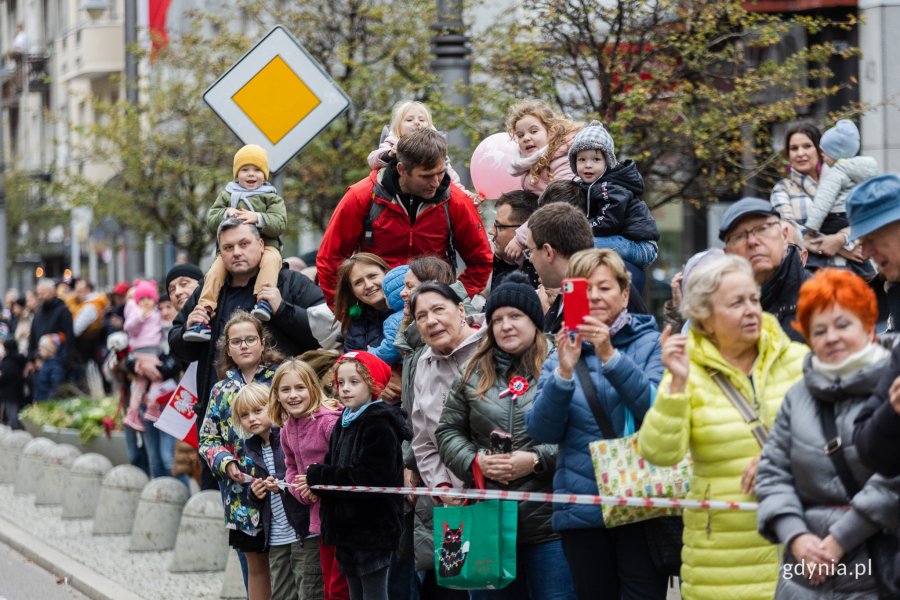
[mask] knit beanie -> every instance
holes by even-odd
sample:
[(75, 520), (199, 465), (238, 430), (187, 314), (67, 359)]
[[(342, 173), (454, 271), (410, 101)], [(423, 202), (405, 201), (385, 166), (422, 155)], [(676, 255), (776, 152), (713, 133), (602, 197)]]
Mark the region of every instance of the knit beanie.
[(539, 297), (524, 273), (514, 272), (507, 276), (503, 283), (491, 292), (485, 306), (486, 322), (491, 322), (493, 312), (498, 308), (507, 306), (519, 309), (534, 322), (538, 330), (543, 330), (544, 325), (543, 320), (544, 316)]
[(185, 276), (195, 280), (199, 282), (203, 281), (204, 275), (203, 271), (196, 265), (188, 263), (174, 265), (167, 274), (165, 280), (165, 286), (167, 290), (170, 283), (174, 280), (180, 277)]
[(404, 279), (409, 269), (409, 265), (401, 265), (389, 271), (384, 275), (382, 285), (385, 297), (390, 308), (395, 311), (403, 311), (403, 300), (400, 294), (404, 288)]
[(578, 152), (590, 150), (598, 150), (602, 153), (607, 164), (607, 169), (611, 169), (617, 165), (614, 142), (610, 134), (600, 122), (595, 120), (578, 132), (575, 137), (570, 146), (568, 155), (571, 169), (573, 173), (577, 173), (576, 166), (576, 161)]
[(154, 281), (136, 280), (135, 282), (134, 301), (138, 303), (145, 298), (150, 298), (157, 304), (159, 300), (159, 296), (156, 283)]
[(268, 180), (269, 174), (268, 158), (265, 149), (255, 144), (249, 144), (242, 147), (234, 156), (233, 169), (233, 175), (236, 179), (241, 166), (251, 165), (256, 167), (263, 171), (266, 179)]
[(827, 130), (822, 136), (820, 142), (820, 149), (835, 160), (851, 158), (858, 154), (860, 147), (860, 134), (856, 125), (850, 120), (842, 119), (837, 122), (834, 127)]
[(377, 400), (381, 392), (387, 385), (390, 381), (392, 374), (391, 367), (381, 359), (370, 353), (365, 351), (351, 351), (342, 355), (335, 363), (334, 375), (335, 379), (335, 388), (337, 388), (337, 374), (340, 363), (346, 360), (355, 360), (362, 364), (368, 372), (376, 388), (373, 392), (373, 400)]

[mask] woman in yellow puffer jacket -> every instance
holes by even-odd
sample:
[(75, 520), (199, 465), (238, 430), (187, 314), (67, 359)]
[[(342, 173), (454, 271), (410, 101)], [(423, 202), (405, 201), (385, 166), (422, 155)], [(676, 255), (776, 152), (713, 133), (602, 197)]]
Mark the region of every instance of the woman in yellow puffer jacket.
[[(789, 339), (774, 317), (761, 311), (758, 288), (748, 262), (731, 254), (697, 268), (686, 285), (681, 312), (692, 322), (688, 335), (671, 335), (668, 327), (661, 338), (665, 372), (653, 407), (646, 413), (640, 432), (640, 452), (648, 461), (660, 465), (674, 465), (690, 450), (695, 465), (690, 498), (755, 502), (754, 485), (761, 448), (749, 425), (714, 380), (710, 371), (721, 372), (742, 395), (768, 430), (772, 425), (787, 390), (802, 376), (802, 362), (808, 348)], [(685, 525), (681, 592), (685, 600), (771, 600), (779, 575), (778, 549), (756, 533), (756, 512), (684, 510)]]

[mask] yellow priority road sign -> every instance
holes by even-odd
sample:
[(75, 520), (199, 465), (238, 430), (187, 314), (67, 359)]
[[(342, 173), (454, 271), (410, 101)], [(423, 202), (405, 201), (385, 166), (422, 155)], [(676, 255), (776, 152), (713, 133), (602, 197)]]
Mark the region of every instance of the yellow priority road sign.
[(202, 98), (236, 135), (245, 143), (256, 143), (268, 151), (270, 172), (278, 172), (317, 135), (350, 106), (350, 99), (327, 74), (322, 67), (284, 27), (276, 26), (206, 91)]

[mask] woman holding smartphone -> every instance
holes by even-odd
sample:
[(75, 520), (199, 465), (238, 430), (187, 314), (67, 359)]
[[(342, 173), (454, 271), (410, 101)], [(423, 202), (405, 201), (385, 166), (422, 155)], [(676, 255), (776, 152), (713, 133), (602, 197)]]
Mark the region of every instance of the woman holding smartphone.
[[(541, 332), (543, 314), (538, 296), (524, 275), (513, 273), (492, 292), (486, 304), (485, 334), (476, 351), (450, 390), (436, 432), (442, 462), (469, 487), (538, 492), (551, 492), (557, 449), (555, 444), (538, 444), (525, 431), (525, 415), (531, 408), (540, 371), (549, 351), (548, 341)], [(518, 509), (517, 552), (517, 579), (504, 589), (475, 593), (478, 598), (516, 598), (569, 599), (574, 593), (559, 535), (554, 532), (551, 524), (552, 506), (548, 503), (520, 502)]]
[[(618, 254), (610, 249), (590, 249), (575, 253), (569, 260), (567, 277), (585, 279), (589, 313), (574, 330), (564, 327), (557, 336), (557, 351), (545, 361), (538, 385), (537, 397), (525, 418), (528, 435), (541, 443), (559, 444), (558, 459), (560, 467), (553, 481), (556, 493), (598, 495), (598, 490), (588, 444), (604, 437), (590, 404), (599, 404), (620, 437), (633, 433), (650, 407), (663, 371), (658, 331), (653, 316), (628, 313), (627, 308), (631, 276)], [(572, 574), (577, 598), (583, 600), (599, 598), (620, 598), (665, 599), (667, 577), (653, 566), (643, 522), (605, 528), (600, 505), (556, 504), (553, 509), (553, 529), (561, 534), (564, 551)], [(582, 385), (578, 370), (589, 379), (591, 390)], [(567, 295), (564, 304), (569, 310), (578, 304)]]

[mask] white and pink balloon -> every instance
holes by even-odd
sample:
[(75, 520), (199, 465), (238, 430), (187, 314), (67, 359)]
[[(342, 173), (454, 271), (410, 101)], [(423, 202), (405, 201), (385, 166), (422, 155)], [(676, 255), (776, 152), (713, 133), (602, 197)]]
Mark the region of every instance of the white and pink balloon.
[(512, 176), (508, 173), (508, 166), (518, 150), (517, 145), (510, 137), (508, 133), (503, 132), (490, 135), (479, 143), (471, 157), (470, 170), (471, 178), (476, 191), (483, 197), (487, 199), (495, 199), (506, 192), (522, 189), (521, 178)]

